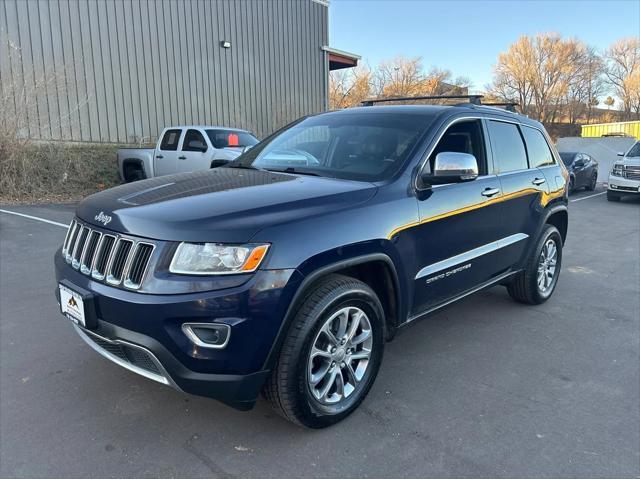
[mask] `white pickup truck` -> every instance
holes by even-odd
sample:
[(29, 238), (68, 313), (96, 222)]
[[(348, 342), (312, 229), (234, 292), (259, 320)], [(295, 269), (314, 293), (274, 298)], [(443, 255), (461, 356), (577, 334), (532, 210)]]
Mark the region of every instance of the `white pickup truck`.
[(637, 141), (625, 155), (624, 151), (617, 154), (622, 158), (615, 162), (610, 173), (608, 181), (607, 198), (610, 201), (619, 201), (624, 197), (633, 197), (640, 198), (640, 141)]
[(162, 131), (155, 149), (143, 148), (134, 148), (118, 149), (117, 158), (120, 175), (125, 182), (129, 182), (164, 175), (206, 169), (222, 165), (236, 158), (247, 148), (259, 142), (252, 134), (244, 130), (222, 127), (189, 125), (191, 126), (175, 126), (166, 128)]

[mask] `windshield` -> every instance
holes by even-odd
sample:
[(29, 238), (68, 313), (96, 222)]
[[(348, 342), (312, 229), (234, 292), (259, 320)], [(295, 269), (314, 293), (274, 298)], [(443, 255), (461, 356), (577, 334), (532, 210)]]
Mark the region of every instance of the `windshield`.
[(425, 129), (431, 123), (431, 117), (396, 113), (368, 112), (366, 113), (332, 113), (310, 117), (300, 121), (275, 134), (244, 154), (235, 161), (230, 163), (228, 167), (251, 167), (277, 171), (284, 171), (345, 179), (365, 181), (381, 181), (391, 178), (403, 165)]
[(247, 132), (235, 130), (215, 129), (207, 129), (206, 132), (213, 146), (218, 149), (230, 147), (235, 148), (243, 148), (247, 146), (252, 146), (258, 143), (258, 141), (254, 136)]
[(629, 151), (626, 156), (629, 157), (640, 157), (640, 142), (636, 142), (636, 143)]
[(575, 153), (564, 153), (560, 152), (560, 155), (563, 162), (566, 166), (570, 166), (572, 163), (576, 155)]

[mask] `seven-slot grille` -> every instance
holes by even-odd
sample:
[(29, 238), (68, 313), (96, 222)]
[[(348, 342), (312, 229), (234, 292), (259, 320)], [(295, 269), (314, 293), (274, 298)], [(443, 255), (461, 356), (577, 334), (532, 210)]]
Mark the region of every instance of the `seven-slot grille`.
[(68, 230), (63, 246), (62, 253), (66, 260), (75, 269), (79, 269), (83, 274), (90, 275), (97, 280), (105, 280), (108, 284), (116, 286), (121, 284), (130, 289), (138, 289), (143, 281), (154, 247), (151, 243), (137, 241), (111, 234), (102, 232), (73, 220)]
[(640, 166), (626, 166), (625, 169), (625, 175), (627, 179), (636, 180), (640, 180)]

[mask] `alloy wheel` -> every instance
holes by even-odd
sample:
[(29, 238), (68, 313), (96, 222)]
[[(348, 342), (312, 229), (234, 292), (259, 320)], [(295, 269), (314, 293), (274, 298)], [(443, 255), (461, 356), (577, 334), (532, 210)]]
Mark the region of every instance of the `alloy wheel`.
[(557, 245), (553, 238), (549, 238), (545, 243), (542, 249), (539, 260), (537, 273), (537, 282), (540, 293), (546, 294), (552, 287), (555, 279), (558, 254)]
[(316, 400), (325, 405), (336, 405), (356, 392), (363, 385), (362, 381), (370, 364), (373, 346), (373, 337), (371, 323), (364, 311), (354, 306), (348, 306), (337, 311), (325, 322), (314, 339), (308, 360), (307, 373), (307, 380), (309, 389)]

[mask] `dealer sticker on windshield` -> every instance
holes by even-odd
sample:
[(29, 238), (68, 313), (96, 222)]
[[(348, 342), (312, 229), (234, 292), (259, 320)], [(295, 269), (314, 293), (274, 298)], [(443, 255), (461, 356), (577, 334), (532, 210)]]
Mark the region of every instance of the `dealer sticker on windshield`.
[(84, 304), (80, 294), (72, 290), (61, 284), (59, 284), (60, 298), (61, 312), (75, 323), (86, 327), (85, 320)]

